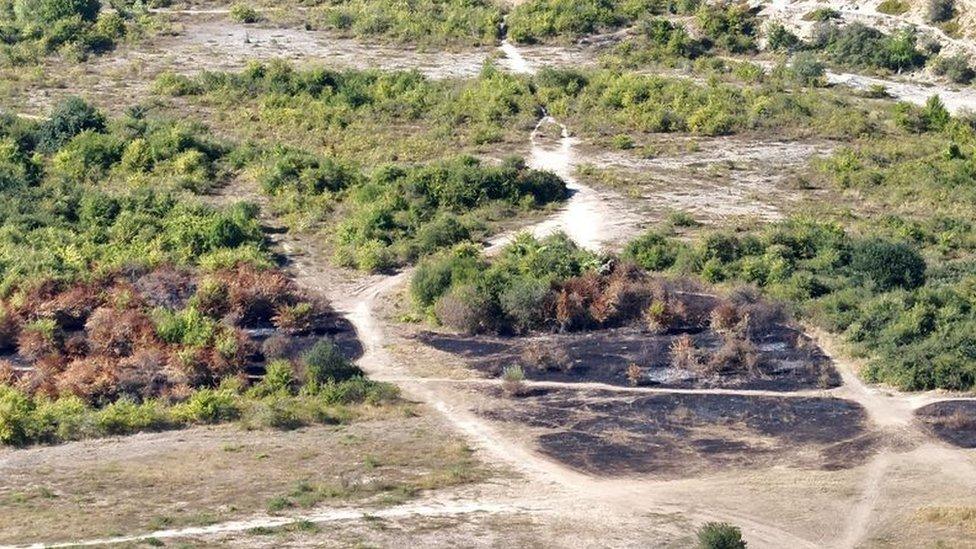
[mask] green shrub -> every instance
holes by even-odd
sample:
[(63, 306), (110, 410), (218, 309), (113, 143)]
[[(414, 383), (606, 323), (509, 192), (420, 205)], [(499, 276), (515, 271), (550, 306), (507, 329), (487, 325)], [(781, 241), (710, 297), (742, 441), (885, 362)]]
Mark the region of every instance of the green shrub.
[(792, 78), (801, 85), (819, 85), (823, 83), (825, 75), (825, 67), (817, 58), (814, 54), (807, 52), (800, 52), (792, 57), (789, 68)]
[(237, 22), (248, 24), (257, 22), (260, 18), (259, 13), (252, 7), (248, 5), (240, 3), (237, 3), (232, 6), (230, 10), (230, 17)]
[(127, 398), (122, 398), (102, 408), (96, 415), (95, 422), (100, 432), (110, 435), (120, 435), (133, 433), (146, 430), (159, 430), (172, 424), (167, 413), (156, 401), (146, 401), (141, 404)]
[(932, 60), (932, 69), (935, 74), (941, 76), (945, 76), (955, 83), (960, 84), (968, 84), (976, 77), (976, 73), (970, 64), (969, 58), (963, 54), (958, 54), (951, 56), (941, 56)]
[(173, 413), (174, 417), (184, 422), (199, 423), (217, 423), (237, 419), (241, 413), (238, 401), (238, 395), (231, 391), (224, 389), (200, 389), (191, 394), (190, 398), (175, 407)]
[(59, 148), (77, 135), (87, 130), (95, 132), (102, 132), (105, 128), (105, 117), (93, 107), (80, 98), (72, 96), (60, 102), (52, 112), (50, 117), (40, 127), (38, 133), (38, 148), (45, 152), (53, 152)]
[(876, 8), (878, 12), (890, 15), (901, 15), (907, 12), (911, 7), (909, 3), (905, 0), (884, 0)]
[(286, 360), (279, 359), (268, 362), (265, 367), (265, 374), (260, 382), (251, 389), (250, 394), (260, 397), (264, 397), (275, 394), (284, 395), (292, 394), (299, 380), (296, 380), (295, 370), (291, 363)]
[(823, 49), (830, 59), (837, 63), (858, 68), (882, 68), (894, 71), (910, 70), (921, 66), (926, 61), (926, 55), (917, 49), (916, 32), (912, 29), (904, 29), (885, 34), (878, 30), (860, 23), (853, 23), (843, 27), (829, 25), (819, 28), (813, 39), (814, 46)]
[(782, 24), (774, 22), (769, 25), (766, 30), (767, 48), (776, 51), (789, 51), (800, 45), (800, 40), (795, 34), (791, 32)]
[(650, 271), (664, 271), (674, 266), (682, 244), (675, 240), (669, 238), (664, 234), (654, 231), (650, 231), (627, 243), (624, 249), (623, 257)]
[(746, 4), (740, 3), (730, 3), (711, 6), (704, 4), (700, 7), (696, 15), (700, 29), (708, 39), (719, 47), (734, 53), (743, 53), (755, 49), (755, 41), (756, 19)]
[(320, 385), (331, 382), (342, 382), (364, 374), (362, 370), (346, 358), (334, 343), (326, 339), (321, 339), (311, 348), (302, 355), (302, 363), (304, 367), (305, 375), (302, 381), (306, 384)]
[(217, 325), (215, 321), (192, 306), (178, 312), (158, 308), (153, 315), (157, 333), (162, 340), (168, 343), (199, 347), (207, 345), (213, 340), (217, 330)]
[(0, 385), (0, 443), (11, 445), (23, 445), (30, 441), (32, 422), (32, 414), (34, 410), (33, 402), (24, 394), (9, 386)]
[(33, 25), (45, 25), (76, 16), (86, 21), (95, 21), (101, 8), (100, 0), (13, 0), (13, 11), (17, 21), (23, 23)]
[(926, 263), (917, 250), (903, 243), (889, 241), (878, 239), (871, 239), (856, 246), (852, 252), (851, 265), (853, 271), (881, 290), (888, 290), (896, 288), (912, 289), (922, 285), (925, 281)]
[(550, 286), (545, 282), (531, 277), (517, 277), (498, 296), (500, 306), (505, 315), (509, 318), (515, 331), (524, 333), (539, 325), (543, 318), (543, 306), (549, 294)]
[(697, 531), (698, 545), (699, 549), (743, 549), (747, 546), (746, 542), (742, 539), (741, 532), (739, 528), (727, 523), (710, 522), (705, 524)]
[(56, 400), (40, 399), (36, 401), (36, 408), (34, 412), (32, 442), (57, 442), (75, 440), (98, 434), (93, 416), (95, 411), (81, 399), (75, 396), (62, 396)]

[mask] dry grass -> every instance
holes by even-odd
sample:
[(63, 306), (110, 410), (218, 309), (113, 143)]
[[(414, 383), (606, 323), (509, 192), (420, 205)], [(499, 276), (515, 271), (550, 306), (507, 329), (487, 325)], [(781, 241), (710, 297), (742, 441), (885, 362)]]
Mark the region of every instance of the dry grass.
[(971, 507), (939, 506), (920, 509), (917, 514), (919, 519), (927, 523), (956, 528), (962, 528), (976, 533), (976, 507)]
[(488, 474), (438, 421), (400, 409), (345, 427), (318, 426), (290, 432), (264, 431), (247, 432), (233, 426), (205, 428), (19, 450), (0, 451), (0, 474), (5, 479), (0, 491), (0, 544), (68, 540), (143, 532), (159, 529), (209, 523), (266, 513), (273, 507), (282, 512), (326, 502), (367, 501), (382, 505), (402, 502), (424, 491), (481, 480)]

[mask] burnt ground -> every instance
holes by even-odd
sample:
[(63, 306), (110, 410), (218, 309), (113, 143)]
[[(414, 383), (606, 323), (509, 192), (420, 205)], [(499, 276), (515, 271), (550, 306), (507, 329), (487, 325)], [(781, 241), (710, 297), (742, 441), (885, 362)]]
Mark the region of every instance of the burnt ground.
[(604, 391), (589, 392), (561, 389), (536, 392), (530, 396), (506, 401), (502, 407), (482, 413), (491, 419), (524, 424), (535, 428), (540, 452), (573, 468), (591, 474), (608, 476), (642, 474), (668, 478), (685, 477), (731, 469), (758, 468), (782, 465), (823, 470), (845, 469), (864, 463), (873, 453), (879, 443), (877, 436), (869, 430), (866, 412), (860, 405), (843, 399), (812, 397), (751, 397), (735, 395), (694, 394), (623, 395)]
[[(352, 324), (346, 318), (330, 312), (319, 316), (307, 333), (296, 335), (287, 335), (269, 325), (243, 329), (254, 343), (254, 351), (249, 358), (250, 362), (245, 368), (247, 375), (259, 377), (264, 375), (265, 366), (269, 359), (263, 354), (264, 342), (275, 336), (283, 336), (282, 342), (278, 346), (278, 352), (282, 358), (297, 359), (307, 350), (320, 340), (325, 339), (332, 341), (349, 360), (356, 361), (363, 355), (363, 347)], [(0, 361), (8, 363), (18, 372), (25, 373), (33, 370), (33, 362), (15, 352), (6, 354), (0, 353)], [(65, 339), (69, 339), (73, 335), (83, 334), (82, 329), (65, 333)]]
[[(529, 337), (468, 336), (427, 332), (419, 333), (417, 339), (433, 348), (461, 357), (472, 367), (492, 377), (498, 377), (504, 368), (513, 364), (521, 364), (529, 380), (569, 382), (598, 382), (621, 386), (631, 386), (627, 376), (628, 365), (636, 364), (643, 369), (644, 376), (638, 385), (665, 388), (724, 388), (785, 391), (838, 387), (841, 381), (829, 358), (795, 331), (785, 327), (776, 327), (754, 343), (761, 359), (755, 371), (725, 371), (717, 374), (674, 368), (671, 364), (671, 344), (681, 333), (655, 335), (633, 328), (625, 328), (566, 334), (546, 334)], [(714, 353), (721, 345), (721, 337), (709, 329), (689, 332), (696, 344), (705, 354)]]
[(976, 448), (976, 401), (966, 400), (952, 400), (932, 403), (916, 410), (917, 421), (929, 432), (941, 440), (957, 447), (966, 448)]

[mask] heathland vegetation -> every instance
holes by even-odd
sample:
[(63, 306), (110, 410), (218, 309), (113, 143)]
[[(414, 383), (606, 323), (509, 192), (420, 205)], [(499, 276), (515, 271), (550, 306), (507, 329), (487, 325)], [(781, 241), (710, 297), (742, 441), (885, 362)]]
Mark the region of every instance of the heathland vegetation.
[[(311, 152), (312, 142), (297, 141), (290, 147), (258, 140), (240, 147), (233, 155), (234, 162), (251, 173), (264, 193), (271, 197), (273, 209), (297, 229), (324, 221), (332, 227), (330, 243), (338, 264), (376, 272), (409, 263), (440, 248), (486, 235), (491, 222), (565, 198), (565, 185), (558, 177), (526, 168), (522, 159), (510, 158), (496, 166), (453, 151), (451, 142), (470, 147), (500, 141), (515, 128), (531, 126), (538, 110), (528, 82), (487, 66), (478, 78), (465, 81), (432, 81), (415, 72), (343, 71), (320, 70), (298, 71), (283, 63), (253, 66), (241, 74), (205, 73), (194, 79), (169, 75), (157, 82), (159, 91), (178, 96), (203, 96), (235, 110), (240, 104), (257, 105), (257, 122), (275, 133), (314, 137), (329, 144), (326, 150)], [(244, 108), (239, 113), (253, 120), (253, 112)]]
[(818, 163), (814, 177), (863, 202), (864, 206), (838, 215), (828, 207), (811, 213), (821, 219), (834, 217), (838, 221), (817, 221), (799, 217), (758, 229), (750, 228), (735, 232), (703, 232), (690, 243), (663, 230), (649, 233), (629, 245), (626, 255), (650, 270), (697, 275), (712, 283), (747, 283), (757, 286), (770, 296), (793, 304), (805, 319), (829, 331), (842, 334), (856, 352), (870, 359), (864, 374), (868, 379), (912, 390), (936, 388), (969, 390), (976, 386), (972, 335), (976, 312), (971, 292), (976, 280), (972, 266), (976, 242), (972, 237), (973, 197), (968, 196), (965, 182), (972, 178), (970, 163), (976, 132), (968, 121), (952, 119), (935, 98), (922, 108), (900, 105), (895, 121), (907, 131), (894, 140), (865, 136)]
[(37, 64), (44, 56), (55, 54), (71, 60), (82, 61), (89, 55), (107, 52), (128, 37), (141, 35), (152, 30), (156, 23), (148, 16), (142, 1), (118, 0), (111, 2), (113, 8), (112, 12), (104, 11), (100, 0), (2, 0), (0, 4), (0, 60), (6, 63), (18, 65)]
[[(626, 327), (638, 329), (652, 337), (670, 337), (671, 366), (706, 377), (722, 373), (758, 373), (762, 359), (754, 343), (769, 335), (778, 324), (789, 322), (782, 308), (759, 298), (756, 292), (739, 288), (725, 296), (708, 295), (700, 284), (689, 278), (656, 276), (633, 260), (630, 253), (621, 257), (591, 253), (576, 246), (565, 234), (558, 233), (540, 240), (524, 233), (502, 249), (498, 255), (488, 259), (475, 247), (461, 246), (421, 261), (411, 281), (410, 292), (417, 307), (434, 321), (467, 334), (493, 333), (515, 335), (543, 332), (565, 333)], [(567, 366), (564, 349), (534, 351), (524, 358), (531, 367)], [(713, 348), (700, 348), (690, 334), (709, 329), (718, 341)], [(525, 374), (521, 369), (506, 369), (503, 377), (510, 386)], [(634, 364), (626, 375), (636, 385), (643, 380), (642, 366)]]
[[(55, 441), (245, 417), (254, 425), (295, 426), (314, 420), (334, 420), (348, 413), (335, 405), (390, 398), (390, 388), (359, 379), (359, 373), (327, 340), (306, 350), (329, 308), (300, 292), (284, 274), (271, 268), (254, 206), (242, 203), (221, 209), (203, 205), (188, 194), (206, 190), (221, 181), (230, 149), (216, 142), (199, 126), (153, 118), (138, 108), (113, 121), (77, 98), (64, 101), (42, 122), (9, 117), (0, 120), (0, 186), (5, 194), (0, 220), (0, 443), (20, 444)], [(253, 387), (246, 374), (254, 367), (269, 373)], [(253, 329), (270, 329), (276, 334), (262, 342), (251, 334)]]

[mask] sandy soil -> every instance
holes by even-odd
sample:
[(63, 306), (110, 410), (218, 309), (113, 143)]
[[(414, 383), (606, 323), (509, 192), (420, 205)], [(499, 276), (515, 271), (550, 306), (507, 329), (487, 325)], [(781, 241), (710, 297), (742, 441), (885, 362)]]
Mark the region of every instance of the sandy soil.
[[(492, 485), (479, 485), (459, 495), (435, 495), (407, 507), (318, 509), (290, 514), (291, 524), (301, 521), (334, 525), (343, 540), (372, 540), (379, 544), (402, 545), (427, 541), (449, 545), (491, 546), (501, 544), (589, 547), (616, 546), (687, 546), (693, 526), (707, 520), (726, 520), (741, 526), (751, 547), (867, 547), (932, 545), (938, 540), (970, 546), (974, 538), (965, 510), (976, 510), (976, 456), (931, 438), (915, 421), (915, 408), (952, 397), (938, 394), (908, 395), (863, 385), (855, 373), (857, 364), (834, 361), (844, 383), (830, 393), (859, 418), (852, 422), (872, 437), (868, 451), (843, 467), (831, 468), (781, 460), (713, 468), (658, 479), (630, 470), (599, 476), (541, 448), (535, 431), (487, 413), (507, 406), (522, 412), (519, 402), (504, 397), (492, 384), (423, 377), (419, 372), (452, 370), (457, 363), (439, 367), (418, 363), (439, 355), (423, 352), (402, 336), (414, 329), (391, 323), (382, 313), (387, 297), (408, 281), (409, 271), (393, 276), (359, 276), (330, 269), (314, 237), (284, 234), (275, 237), (299, 282), (326, 295), (354, 325), (365, 349), (359, 364), (373, 378), (397, 381), (406, 396), (437, 412), (451, 438), (471, 445), (481, 461), (513, 473), (495, 492)], [(563, 230), (587, 248), (616, 247), (641, 224), (641, 216), (621, 208), (618, 195), (594, 189), (575, 179), (576, 143), (568, 129), (546, 116), (532, 136), (532, 163), (564, 175), (574, 191), (567, 205), (532, 231)], [(211, 544), (274, 546), (283, 540), (297, 544), (343, 544), (311, 529), (286, 529), (266, 541), (265, 529), (286, 528), (289, 522), (252, 511), (248, 516), (219, 517), (207, 530), (162, 528), (144, 534)], [(70, 466), (70, 454), (59, 456), (56, 450), (38, 449), (36, 454), (7, 451), (0, 459), (20, 467), (31, 487), (45, 451), (59, 467)], [(653, 395), (624, 395), (622, 389), (606, 399), (625, 403), (640, 399), (685, 397), (705, 401), (719, 390), (684, 389)], [(527, 73), (536, 66), (521, 48), (503, 46), (510, 68)], [(66, 533), (67, 538), (101, 544), (112, 532)], [(792, 417), (801, 427), (829, 433), (830, 425), (804, 424), (804, 413)], [(144, 447), (128, 465), (155, 463)], [(182, 465), (206, 463), (207, 453), (189, 460), (175, 446)], [(161, 453), (169, 446), (157, 439), (145, 446)], [(738, 402), (762, 396), (744, 393), (734, 395)], [(252, 480), (244, 480), (237, 488), (250, 493)], [(390, 532), (376, 531), (376, 523), (390, 523)], [(558, 127), (560, 138), (550, 140), (552, 126)], [(943, 508), (962, 509), (957, 513), (930, 511)], [(825, 338), (820, 344), (830, 353), (834, 350)], [(91, 446), (66, 445), (68, 452)], [(578, 387), (581, 392), (598, 390), (594, 387)], [(793, 402), (811, 395), (784, 398)], [(570, 387), (549, 387), (564, 392)]]

